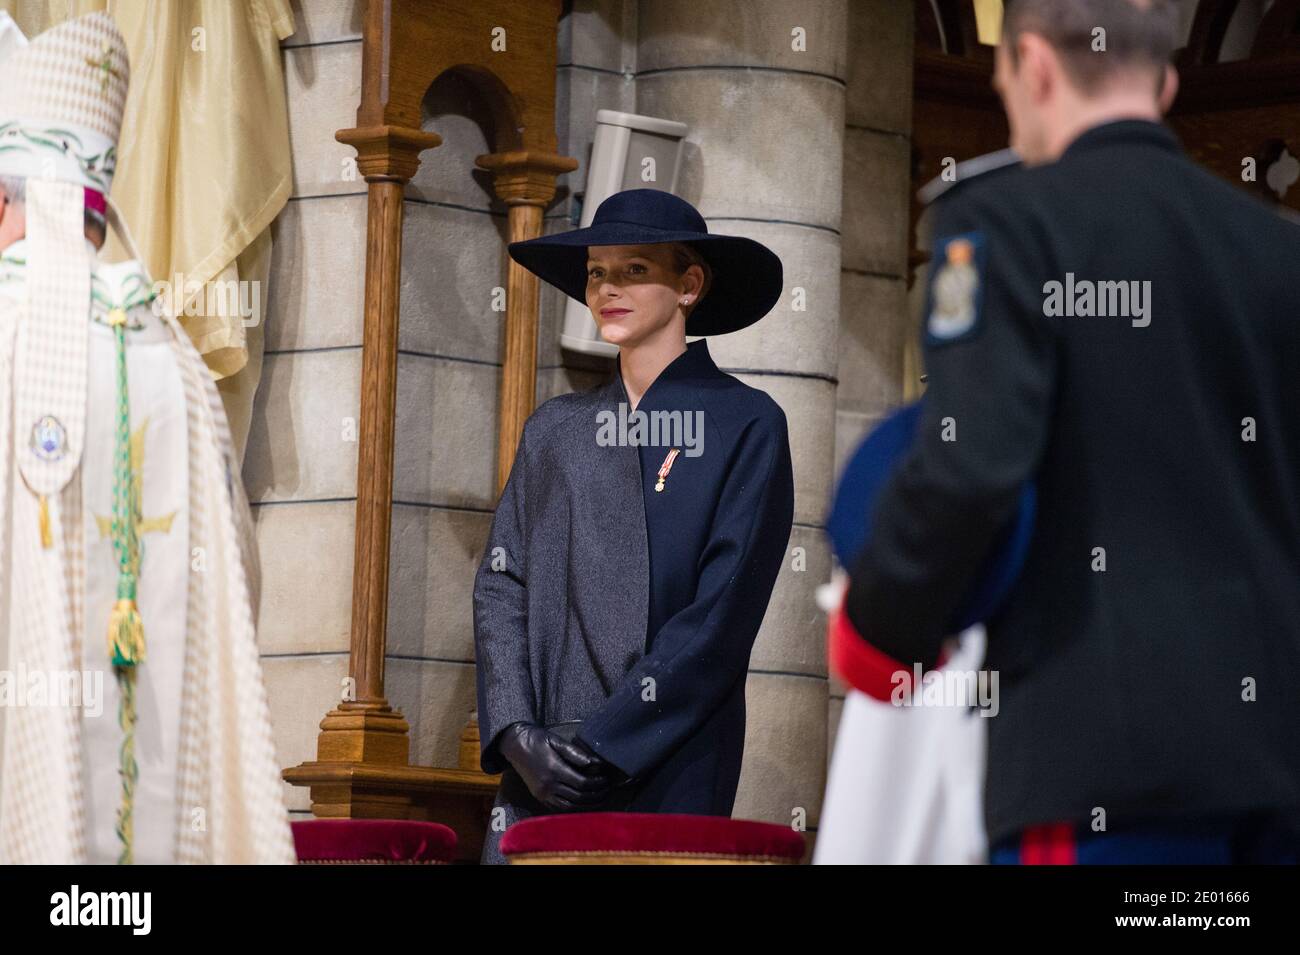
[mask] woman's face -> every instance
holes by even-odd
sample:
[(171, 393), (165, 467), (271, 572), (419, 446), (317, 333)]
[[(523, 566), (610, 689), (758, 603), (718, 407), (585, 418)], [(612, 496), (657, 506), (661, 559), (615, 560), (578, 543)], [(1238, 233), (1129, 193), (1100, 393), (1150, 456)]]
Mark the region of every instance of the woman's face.
[(691, 266), (684, 275), (676, 272), (671, 247), (665, 244), (617, 246), (593, 246), (588, 248), (586, 300), (605, 341), (624, 347), (633, 346), (667, 327), (683, 307), (680, 299), (689, 295), (693, 304), (703, 280), (703, 274), (698, 266)]

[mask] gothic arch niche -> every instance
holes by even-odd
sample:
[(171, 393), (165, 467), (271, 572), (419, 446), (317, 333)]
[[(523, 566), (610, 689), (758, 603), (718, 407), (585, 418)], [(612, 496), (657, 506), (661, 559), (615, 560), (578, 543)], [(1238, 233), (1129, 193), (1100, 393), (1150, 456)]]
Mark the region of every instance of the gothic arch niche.
[(415, 199), (464, 203), (470, 196), (491, 202), (495, 200), (490, 176), (474, 165), (476, 156), (497, 150), (497, 131), (516, 125), (511, 106), (504, 101), (499, 82), (492, 76), (490, 82), (472, 74), (468, 68), (458, 66), (446, 69), (434, 79), (422, 97), (420, 113), (420, 129), (439, 135), (443, 146), (425, 153), (419, 169), (408, 185), (405, 195)]

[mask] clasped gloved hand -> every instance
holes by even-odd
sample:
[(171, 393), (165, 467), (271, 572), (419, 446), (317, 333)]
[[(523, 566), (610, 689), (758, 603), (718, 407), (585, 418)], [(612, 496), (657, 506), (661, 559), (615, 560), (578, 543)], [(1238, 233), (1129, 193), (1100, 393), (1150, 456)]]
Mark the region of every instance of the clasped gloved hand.
[(611, 767), (584, 747), (580, 747), (535, 724), (519, 722), (511, 725), (502, 733), (498, 746), (501, 753), (516, 770), (533, 796), (546, 807), (560, 811), (594, 807), (606, 799), (612, 786)]

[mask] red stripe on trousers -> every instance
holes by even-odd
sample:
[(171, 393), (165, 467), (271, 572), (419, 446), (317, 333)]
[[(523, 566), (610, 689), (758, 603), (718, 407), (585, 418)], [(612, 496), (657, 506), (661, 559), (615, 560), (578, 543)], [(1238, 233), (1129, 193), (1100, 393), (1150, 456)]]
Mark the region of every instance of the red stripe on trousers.
[(1023, 831), (1021, 842), (1021, 864), (1030, 865), (1077, 865), (1077, 849), (1072, 825), (1068, 823), (1058, 823), (1030, 827)]

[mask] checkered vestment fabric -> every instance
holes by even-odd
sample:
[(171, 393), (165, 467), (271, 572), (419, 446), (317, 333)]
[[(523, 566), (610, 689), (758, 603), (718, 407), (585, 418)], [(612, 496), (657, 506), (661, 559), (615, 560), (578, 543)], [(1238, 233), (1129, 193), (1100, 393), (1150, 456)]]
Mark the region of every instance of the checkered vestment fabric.
[(99, 12), (70, 20), (36, 37), (31, 44), (12, 54), (0, 67), (0, 121), (15, 119), (38, 120), (92, 130), (117, 143), (128, 93), (129, 71), (126, 44), (109, 13)]
[[(258, 566), (248, 505), (236, 473), (224, 411), (211, 374), (177, 322), (164, 314), (184, 389), (190, 461), (188, 494), (191, 570), (187, 576), (185, 661), (175, 805), (176, 861), (184, 863), (292, 863), (295, 859), (255, 637)], [(13, 390), (4, 386), (0, 406), (0, 492), (0, 541), (11, 542), (8, 554), (0, 547), (0, 601), (10, 633), (9, 672), (69, 673), (79, 669), (84, 588), (80, 469), (50, 503), (55, 546), (44, 549), (39, 538), (36, 497), (22, 486), (14, 451), (26, 439), (13, 428)], [(23, 706), (8, 711), (0, 776), (0, 863), (78, 863), (86, 858), (84, 780), (67, 768), (80, 766), (81, 714), (76, 707)], [(0, 339), (0, 371), (16, 357), (12, 339)]]
[[(64, 181), (28, 178), (29, 258), (25, 265), (5, 262), (0, 301), (0, 626), (6, 627), (9, 674), (80, 674), (86, 584), (82, 481), (112, 478), (86, 475), (82, 457), (87, 401), (113, 402), (115, 394), (88, 395), (87, 344), (91, 319), (90, 278), (93, 266), (83, 235), (83, 185), (75, 174)], [(256, 643), (255, 623), (259, 573), (248, 505), (233, 460), (229, 430), (214, 380), (174, 316), (162, 314), (184, 390), (189, 468), (187, 499), (191, 566), (186, 578), (186, 624), (175, 808), (176, 861), (184, 863), (293, 863), (295, 856)], [(6, 710), (0, 752), (0, 863), (82, 863), (87, 859), (86, 786), (81, 770), (82, 712), (78, 705), (22, 705)], [(127, 91), (126, 47), (108, 15), (92, 13), (47, 32), (0, 64), (0, 122), (27, 119), (64, 124), (116, 141)], [(109, 219), (128, 249), (135, 247), (109, 201)]]

